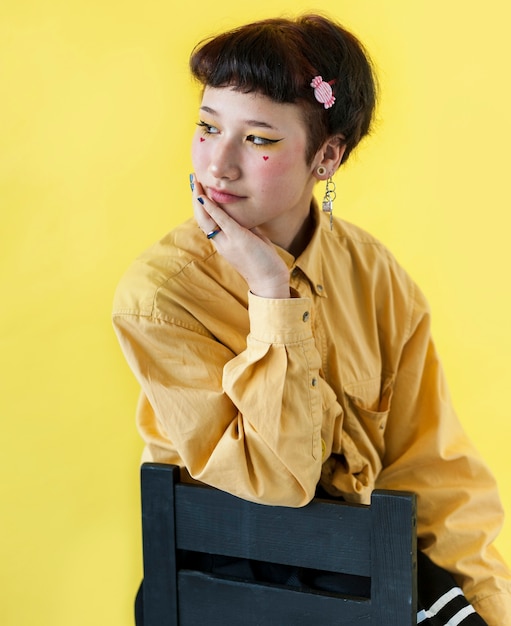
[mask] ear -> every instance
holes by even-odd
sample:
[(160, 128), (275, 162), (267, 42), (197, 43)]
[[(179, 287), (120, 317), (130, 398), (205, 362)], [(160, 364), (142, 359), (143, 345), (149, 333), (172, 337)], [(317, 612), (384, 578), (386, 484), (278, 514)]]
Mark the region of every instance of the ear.
[[(339, 167), (346, 148), (345, 139), (343, 135), (336, 135), (327, 139), (318, 151), (313, 161), (313, 175), (319, 180), (326, 180), (332, 176), (336, 172)], [(324, 173), (318, 174), (317, 169), (322, 166), (324, 169)]]

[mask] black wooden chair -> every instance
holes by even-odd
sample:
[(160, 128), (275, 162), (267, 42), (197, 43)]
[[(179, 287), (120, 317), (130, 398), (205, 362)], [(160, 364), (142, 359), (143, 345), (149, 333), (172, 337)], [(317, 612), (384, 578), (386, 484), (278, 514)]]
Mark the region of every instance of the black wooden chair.
[[(180, 471), (176, 466), (145, 463), (141, 469), (144, 579), (144, 626), (256, 626), (350, 625), (403, 626), (416, 625), (416, 503), (414, 494), (392, 491), (374, 491), (370, 507), (317, 498), (303, 508), (278, 507), (255, 504), (206, 486), (179, 482)], [(177, 550), (229, 556), (352, 575), (354, 581), (370, 581), (370, 597), (334, 593), (222, 576), (210, 572), (178, 568)]]

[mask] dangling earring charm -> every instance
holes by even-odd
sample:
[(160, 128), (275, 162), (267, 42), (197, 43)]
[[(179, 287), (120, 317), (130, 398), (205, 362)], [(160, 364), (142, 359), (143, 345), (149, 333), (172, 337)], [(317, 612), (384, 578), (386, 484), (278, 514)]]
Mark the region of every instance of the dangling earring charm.
[(334, 229), (333, 228), (333, 202), (336, 197), (336, 186), (334, 182), (330, 176), (327, 181), (325, 190), (325, 194), (322, 203), (322, 211), (330, 215), (330, 230)]

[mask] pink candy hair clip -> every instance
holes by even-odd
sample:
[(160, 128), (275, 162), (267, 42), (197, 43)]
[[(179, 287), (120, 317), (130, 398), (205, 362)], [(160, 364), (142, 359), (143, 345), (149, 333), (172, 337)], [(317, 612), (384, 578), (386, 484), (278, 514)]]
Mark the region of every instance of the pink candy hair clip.
[(323, 104), (325, 109), (331, 108), (335, 102), (335, 98), (333, 94), (331, 85), (335, 84), (335, 79), (328, 82), (323, 81), (322, 76), (317, 76), (313, 78), (310, 86), (314, 88), (314, 95), (317, 101)]

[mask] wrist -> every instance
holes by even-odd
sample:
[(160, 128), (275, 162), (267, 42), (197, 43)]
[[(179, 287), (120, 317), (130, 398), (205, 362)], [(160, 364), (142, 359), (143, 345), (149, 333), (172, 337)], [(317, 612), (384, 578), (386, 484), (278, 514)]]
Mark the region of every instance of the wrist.
[(287, 299), (291, 297), (291, 292), (288, 272), (286, 275), (279, 278), (273, 277), (268, 280), (255, 280), (249, 281), (249, 286), (250, 292), (259, 297), (274, 299)]
[(278, 287), (265, 286), (267, 287), (262, 286), (250, 287), (250, 291), (253, 295), (264, 298), (275, 299), (287, 299), (292, 297), (289, 285), (286, 286)]

